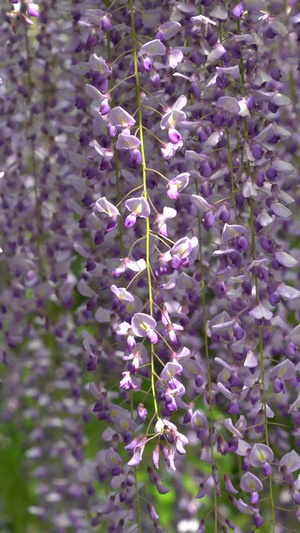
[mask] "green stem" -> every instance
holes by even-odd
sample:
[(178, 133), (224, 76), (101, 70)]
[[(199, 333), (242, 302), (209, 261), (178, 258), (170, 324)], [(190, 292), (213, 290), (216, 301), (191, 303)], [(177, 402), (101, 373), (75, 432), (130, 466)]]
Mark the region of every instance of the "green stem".
[(227, 124), (226, 126), (226, 130), (227, 148), (229, 165), (230, 169), (231, 181), (231, 196), (234, 209), (235, 217), (235, 221), (237, 224), (237, 209), (235, 195), (235, 186), (234, 181), (235, 175), (234, 177), (233, 163), (231, 150), (230, 145), (230, 139), (229, 128)]
[(31, 106), (31, 97), (34, 85), (33, 84), (31, 74), (31, 60), (29, 40), (27, 30), (27, 24), (24, 22), (25, 40), (25, 44), (27, 59), (27, 78), (29, 94), (27, 99), (29, 112), (28, 127), (30, 138), (30, 161), (31, 171), (34, 178), (35, 215), (36, 221), (36, 243), (37, 247), (38, 269), (38, 273), (40, 280), (44, 278), (44, 273), (41, 249), (41, 241), (43, 232), (42, 227), (42, 223), (41, 208), (39, 198), (39, 181), (35, 163), (35, 149), (34, 140), (32, 134), (33, 116)]
[[(213, 413), (212, 390), (211, 364), (209, 354), (209, 348), (207, 330), (207, 322), (206, 299), (205, 273), (204, 269), (203, 260), (202, 234), (201, 216), (199, 210), (197, 213), (199, 240), (199, 254), (201, 274), (202, 303), (203, 315), (203, 327), (204, 339), (205, 353), (207, 368), (208, 387), (209, 397), (209, 405), (210, 427), (209, 429), (210, 433), (210, 442), (212, 461), (213, 465), (215, 464), (214, 451), (214, 417)], [(214, 494), (213, 498), (214, 502), (214, 532), (218, 533), (218, 520), (217, 497), (216, 487), (214, 483)], [(197, 180), (196, 183), (196, 194), (199, 195), (199, 188)]]
[[(134, 470), (135, 486), (136, 499), (137, 507), (137, 515), (138, 523), (139, 533), (141, 533), (142, 529), (141, 514), (141, 505), (139, 491), (138, 486), (137, 467), (134, 467), (133, 472)], [(133, 392), (134, 391), (130, 390), (130, 400), (131, 418), (133, 419), (134, 410), (133, 403)]]
[[(118, 204), (121, 203), (120, 175), (119, 164), (118, 152), (115, 147), (114, 150), (115, 170), (116, 174), (117, 196), (117, 200)], [(120, 246), (121, 256), (124, 257), (124, 252), (123, 231), (122, 218), (118, 216), (118, 226), (120, 241)], [(111, 41), (110, 30), (107, 33), (107, 54), (109, 59), (111, 59)], [(112, 108), (115, 104), (114, 94), (112, 90), (112, 83), (113, 81), (111, 76), (110, 81), (110, 86), (111, 96)], [(109, 0), (105, 0), (105, 4), (108, 9), (109, 7)]]
[(112, 93), (119, 85), (130, 79), (134, 77), (134, 75), (131, 75), (123, 79), (116, 83), (116, 85), (115, 85), (110, 88), (110, 92)]
[[(147, 182), (147, 173), (146, 171), (147, 167), (145, 154), (144, 139), (142, 113), (141, 91), (138, 67), (137, 44), (135, 26), (135, 21), (133, 0), (130, 0), (131, 23), (132, 33), (133, 54), (136, 85), (136, 92), (138, 107), (138, 113), (139, 135), (141, 143), (142, 166), (143, 188), (143, 195), (146, 200), (148, 199)], [(148, 283), (149, 301), (150, 315), (153, 316), (153, 294), (150, 259), (150, 225), (149, 218), (146, 218), (146, 258)], [(151, 385), (152, 389), (155, 413), (158, 417), (158, 409), (156, 395), (154, 375), (154, 365), (155, 361), (153, 344), (151, 344)]]
[[(265, 379), (265, 365), (264, 361), (265, 359), (263, 345), (262, 330), (262, 326), (258, 326), (259, 340), (259, 350), (261, 362), (261, 374), (263, 393), (264, 419), (265, 423), (265, 437), (267, 446), (269, 446), (269, 433), (267, 411), (267, 397)], [(249, 200), (250, 206), (250, 218), (251, 234), (253, 258), (256, 259), (256, 238), (254, 222), (254, 204), (253, 199), (251, 196)], [(275, 533), (275, 509), (272, 477), (270, 477), (269, 486), (271, 506), (272, 526), (272, 533)], [(245, 84), (245, 75), (243, 58), (241, 54), (240, 64), (242, 95), (244, 98), (246, 93)], [(257, 274), (255, 269), (254, 277), (255, 283), (256, 303), (260, 304), (259, 291), (259, 286)], [(248, 144), (249, 140), (247, 116), (244, 119), (244, 132), (245, 140)], [(250, 162), (247, 159), (246, 164), (246, 170), (247, 178), (251, 176)], [(237, 20), (237, 33), (241, 34), (240, 20)]]
[[(230, 143), (230, 134), (228, 125), (226, 125), (226, 135), (227, 147), (229, 166), (230, 170), (231, 182), (231, 195), (235, 216), (235, 223), (237, 223), (237, 209), (235, 195), (235, 188), (234, 179), (235, 179), (233, 167), (233, 163), (231, 150)], [(220, 21), (219, 26), (219, 39), (221, 43), (222, 41), (222, 24)]]
[[(138, 68), (137, 43), (135, 24), (135, 18), (133, 0), (129, 0), (131, 19), (132, 39), (133, 51), (134, 69), (136, 84), (136, 94), (138, 106), (138, 113), (139, 135), (141, 143), (142, 169), (143, 195), (146, 201), (148, 197), (147, 184), (146, 158), (145, 155), (142, 110), (141, 92)], [(153, 295), (151, 271), (150, 256), (150, 225), (149, 218), (146, 218), (146, 259), (148, 283), (149, 303), (150, 315), (153, 316)], [(158, 409), (155, 386), (155, 364), (154, 347), (151, 342), (151, 353), (150, 357), (151, 373), (151, 387), (154, 405), (154, 416), (158, 417)], [(135, 481), (137, 505), (139, 533), (142, 533), (141, 512), (140, 500), (137, 482), (137, 477)]]
[(164, 180), (169, 181), (169, 179), (167, 178), (161, 173), (155, 169), (150, 168), (146, 168), (146, 170), (154, 172), (161, 176)]
[[(259, 349), (261, 364), (261, 376), (262, 384), (264, 416), (265, 428), (265, 433), (266, 445), (269, 446), (270, 445), (269, 438), (269, 432), (267, 412), (267, 394), (265, 380), (265, 365), (264, 361), (265, 359), (264, 354), (262, 334), (262, 325), (258, 326), (259, 338)], [(255, 259), (256, 253), (256, 240), (254, 222), (254, 218), (253, 199), (251, 196), (250, 201), (250, 220), (252, 236), (252, 245), (253, 255)], [(271, 505), (272, 527), (272, 533), (275, 533), (275, 508), (273, 488), (273, 481), (270, 475), (269, 484), (270, 497)], [(256, 303), (259, 304), (260, 303), (259, 292), (259, 287), (257, 275), (255, 270), (254, 278), (255, 278), (256, 299)]]

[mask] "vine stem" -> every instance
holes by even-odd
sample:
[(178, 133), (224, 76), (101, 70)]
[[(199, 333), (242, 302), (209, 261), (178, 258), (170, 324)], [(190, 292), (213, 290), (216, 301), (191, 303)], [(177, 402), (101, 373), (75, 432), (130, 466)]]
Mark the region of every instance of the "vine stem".
[[(31, 135), (30, 142), (30, 153), (31, 169), (34, 180), (35, 215), (36, 221), (36, 239), (38, 262), (38, 273), (41, 280), (44, 276), (44, 271), (40, 243), (42, 235), (42, 223), (41, 210), (39, 198), (39, 182), (35, 162), (35, 148), (33, 136)], [(31, 60), (29, 40), (28, 36), (26, 23), (24, 23), (25, 44), (27, 59), (27, 79), (29, 92), (27, 101), (28, 101), (29, 114), (28, 125), (30, 135), (33, 122), (33, 116), (31, 106), (31, 97), (33, 89), (33, 84), (31, 74)]]
[[(267, 411), (267, 396), (265, 380), (265, 366), (264, 359), (265, 359), (263, 346), (262, 329), (262, 325), (258, 326), (259, 340), (259, 348), (261, 363), (261, 372), (263, 400), (266, 444), (269, 446), (269, 433)], [(250, 205), (250, 218), (251, 234), (253, 258), (256, 259), (256, 238), (254, 220), (254, 206), (253, 197), (250, 197), (249, 201)], [(272, 528), (272, 533), (275, 533), (275, 508), (272, 476), (270, 476), (269, 483), (270, 500), (271, 504)], [(242, 96), (245, 97), (246, 92), (245, 87), (245, 75), (243, 58), (241, 54), (240, 64)], [(254, 275), (255, 285), (255, 295), (256, 303), (260, 304), (258, 276), (255, 269)], [(248, 125), (247, 116), (244, 119), (244, 131), (245, 141), (249, 143)], [(246, 171), (247, 177), (251, 177), (251, 170), (249, 160), (246, 160)], [(237, 33), (241, 35), (241, 29), (240, 20), (237, 20)]]
[[(201, 216), (199, 211), (197, 211), (198, 232), (199, 240), (199, 254), (201, 278), (201, 289), (203, 317), (204, 346), (207, 369), (208, 386), (209, 396), (209, 415), (210, 419), (209, 423), (210, 443), (212, 461), (212, 465), (215, 465), (214, 450), (214, 421), (212, 395), (212, 379), (210, 367), (209, 346), (207, 331), (206, 295), (205, 274), (203, 260), (203, 250), (202, 245), (203, 241), (202, 234)], [(216, 485), (214, 482), (213, 507), (210, 512), (214, 511), (214, 533), (218, 533), (218, 509)], [(199, 185), (197, 180), (195, 180), (196, 195), (199, 195)], [(191, 103), (193, 103), (193, 97), (190, 95)], [(200, 7), (200, 14), (201, 12), (201, 5)], [(188, 40), (189, 42), (189, 35)]]
[[(137, 45), (135, 26), (135, 22), (133, 0), (129, 1), (131, 17), (132, 38), (133, 50), (134, 68), (136, 83), (136, 91), (138, 107), (139, 136), (141, 143), (142, 168), (143, 186), (143, 195), (146, 200), (148, 199), (147, 182), (147, 167), (145, 154), (143, 129), (142, 112), (141, 89), (138, 68)], [(149, 218), (146, 218), (146, 259), (148, 283), (149, 301), (150, 315), (153, 316), (153, 295), (151, 271), (150, 256), (150, 225)], [(154, 363), (155, 359), (154, 354), (154, 347), (151, 343), (151, 386), (152, 390), (155, 414), (158, 416), (158, 409), (156, 395), (154, 375)]]
[[(131, 19), (132, 39), (134, 68), (134, 72), (136, 83), (136, 94), (138, 106), (138, 114), (139, 134), (141, 145), (142, 167), (143, 195), (146, 201), (148, 197), (147, 182), (147, 168), (145, 155), (144, 140), (142, 114), (142, 106), (140, 90), (140, 82), (138, 70), (137, 43), (133, 0), (129, 0)], [(150, 258), (150, 225), (149, 218), (146, 218), (146, 265), (148, 281), (149, 307), (151, 316), (153, 316), (153, 297), (151, 271)], [(158, 410), (155, 386), (155, 368), (154, 347), (151, 342), (151, 357), (150, 361), (151, 371), (151, 389), (153, 397), (154, 407), (154, 418), (158, 416)], [(135, 485), (137, 505), (138, 523), (138, 527), (139, 533), (142, 533), (141, 509), (139, 491), (138, 489), (136, 467), (135, 470)]]
[[(234, 179), (235, 179), (233, 167), (233, 162), (230, 144), (230, 136), (229, 127), (227, 123), (226, 128), (226, 139), (227, 145), (228, 159), (230, 171), (231, 183), (231, 196), (234, 210), (235, 218), (235, 222), (237, 225), (237, 219), (238, 219), (236, 202), (235, 195), (235, 184)], [(219, 26), (219, 39), (221, 43), (222, 41), (222, 24), (220, 21)]]
[(231, 188), (232, 194), (231, 196), (234, 209), (235, 219), (235, 223), (237, 223), (237, 209), (235, 195), (235, 189), (234, 176), (233, 163), (231, 150), (230, 145), (230, 139), (229, 128), (227, 124), (226, 127), (226, 134), (227, 148), (229, 165), (230, 169), (231, 183)]
[[(210, 442), (212, 461), (213, 465), (215, 464), (214, 453), (214, 421), (212, 397), (212, 381), (210, 367), (209, 348), (207, 330), (206, 293), (205, 295), (206, 289), (205, 283), (203, 259), (202, 236), (201, 216), (199, 210), (197, 213), (199, 240), (199, 254), (201, 274), (201, 279), (202, 299), (204, 340), (205, 354), (207, 366), (208, 387), (209, 395), (209, 404), (210, 426)], [(214, 532), (218, 533), (218, 519), (217, 496), (216, 486), (214, 482)], [(196, 183), (196, 194), (199, 195), (199, 188), (197, 180)]]
[[(141, 514), (141, 505), (139, 491), (138, 486), (138, 482), (137, 469), (138, 468), (134, 467), (135, 488), (136, 498), (137, 508), (138, 528), (139, 533), (143, 532), (142, 531)], [(130, 390), (130, 404), (131, 416), (133, 420), (134, 409), (133, 402), (133, 392), (134, 391)]]
[[(117, 198), (118, 206), (121, 202), (120, 178), (118, 152), (116, 148), (114, 147), (115, 170), (116, 174)], [(124, 254), (123, 230), (123, 229), (121, 216), (118, 221), (118, 226), (120, 241), (120, 247), (121, 255), (123, 258)], [(107, 51), (108, 59), (111, 60), (111, 41), (110, 30), (107, 33)], [(113, 89), (112, 84), (112, 76), (110, 79), (110, 89), (112, 106), (114, 107), (115, 101)], [(105, 0), (105, 6), (109, 9), (109, 0)]]
[[(137, 513), (138, 529), (139, 533), (142, 533), (141, 505), (138, 484), (137, 468), (134, 468), (135, 488), (136, 497)], [(121, 204), (121, 197), (120, 176), (119, 163), (118, 152), (116, 148), (114, 148), (115, 169), (116, 175), (117, 195), (117, 199), (118, 205)], [(119, 217), (118, 225), (120, 242), (120, 248), (121, 256), (124, 257), (124, 250), (123, 229), (121, 217)], [(111, 59), (111, 43), (110, 30), (107, 34), (107, 50), (108, 58)], [(134, 415), (133, 394), (132, 389), (130, 392), (130, 406), (132, 420)], [(115, 106), (115, 101), (112, 83), (110, 87), (112, 105)], [(105, 4), (108, 9), (109, 7), (109, 0), (105, 0)], [(109, 81), (112, 82), (112, 79)]]
[[(262, 334), (262, 325), (258, 326), (259, 340), (259, 350), (261, 362), (261, 376), (262, 384), (264, 416), (265, 428), (265, 435), (266, 445), (269, 446), (269, 433), (267, 411), (267, 396), (265, 380), (265, 373), (264, 354)], [(253, 199), (251, 196), (250, 201), (250, 218), (252, 237), (252, 245), (253, 255), (255, 259), (256, 253), (256, 240), (254, 222), (254, 216)], [(272, 476), (270, 476), (269, 481), (269, 486), (271, 506), (272, 526), (272, 533), (275, 533), (275, 508), (273, 488), (273, 483)], [(259, 304), (260, 303), (259, 292), (258, 279), (255, 271), (255, 281), (256, 303)]]

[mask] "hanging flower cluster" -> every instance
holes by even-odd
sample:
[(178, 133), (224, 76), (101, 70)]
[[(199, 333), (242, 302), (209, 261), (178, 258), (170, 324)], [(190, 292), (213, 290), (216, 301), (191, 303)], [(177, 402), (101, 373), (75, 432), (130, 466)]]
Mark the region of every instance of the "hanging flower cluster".
[[(21, 417), (23, 401), (27, 420), (32, 420), (26, 453), (30, 470), (34, 459), (38, 501), (30, 510), (59, 531), (157, 531), (226, 532), (298, 530), (300, 520), (300, 458), (297, 452), (300, 443), (299, 326), (299, 223), (297, 213), (299, 174), (297, 166), (299, 156), (298, 109), (300, 17), (297, 0), (284, 2), (199, 0), (195, 2), (165, 1), (63, 2), (58, 6), (47, 0), (34, 4), (24, 0), (5, 7), (0, 97), (3, 131), (0, 188), (2, 207), (1, 274), (5, 288), (1, 297), (2, 361), (7, 364), (4, 418)], [(170, 493), (176, 502), (171, 517), (165, 514), (164, 494)]]

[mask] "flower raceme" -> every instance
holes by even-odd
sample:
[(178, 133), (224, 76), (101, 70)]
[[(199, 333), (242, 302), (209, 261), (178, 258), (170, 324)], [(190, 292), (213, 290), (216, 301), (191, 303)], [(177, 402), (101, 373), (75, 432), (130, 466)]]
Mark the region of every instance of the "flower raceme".
[[(208, 527), (225, 526), (225, 518), (220, 518), (217, 499), (221, 492), (216, 452), (234, 455), (245, 471), (237, 485), (250, 503), (240, 498), (232, 501), (238, 512), (248, 514), (257, 528), (263, 524), (263, 493), (268, 494), (271, 504), (271, 527), (276, 527), (272, 465), (280, 456), (281, 448), (274, 453), (271, 443), (280, 426), (270, 425), (270, 418), (285, 416), (284, 402), (297, 386), (295, 361), (281, 355), (276, 343), (295, 357), (290, 328), (283, 325), (290, 303), (299, 297), (294, 273), (288, 286), (284, 276), (297, 265), (297, 258), (285, 245), (281, 229), (290, 223), (294, 172), (290, 150), (285, 153), (282, 143), (290, 137), (289, 128), (284, 126), (292, 100), (285, 94), (287, 70), (281, 55), (280, 40), (286, 33), (277, 9), (278, 22), (258, 3), (233, 6), (230, 11), (216, 2), (201, 2), (201, 8), (179, 2), (169, 10), (167, 20), (151, 12), (152, 20), (135, 15), (129, 7), (131, 30), (113, 30), (110, 37), (118, 48), (118, 58), (111, 47), (107, 61), (101, 55), (101, 81), (92, 80), (98, 91), (109, 80), (111, 91), (106, 89), (96, 98), (91, 88), (86, 92), (93, 100), (93, 128), (102, 134), (101, 157), (108, 144), (114, 151), (114, 158), (104, 157), (107, 166), (106, 191), (111, 191), (111, 203), (118, 206), (118, 212), (108, 224), (102, 247), (110, 255), (111, 246), (123, 248), (120, 265), (113, 268), (113, 279), (123, 279), (111, 288), (119, 301), (113, 330), (118, 339), (128, 338), (123, 358), (128, 364), (120, 384), (122, 392), (129, 390), (132, 398), (144, 379), (150, 379), (153, 408), (139, 404), (139, 419), (151, 426), (154, 419), (154, 434), (137, 434), (126, 448), (133, 453), (128, 466), (141, 468), (149, 445), (153, 438), (153, 463), (157, 469), (161, 452), (170, 471), (181, 468), (180, 457), (188, 440), (169, 419), (185, 409), (184, 421), (197, 436), (202, 460), (214, 464), (208, 482), (199, 469), (203, 493), (212, 497), (214, 525), (208, 520)], [(214, 404), (223, 411), (225, 422), (214, 420)], [(145, 351), (141, 359), (135, 338), (141, 338)], [(122, 44), (126, 35), (132, 39), (132, 52)], [(151, 472), (149, 476), (162, 494), (161, 482)], [(230, 494), (239, 492), (226, 480), (225, 489)], [(118, 196), (108, 187), (117, 182)], [(101, 104), (104, 100), (111, 107), (101, 112)], [(141, 306), (133, 311), (126, 300)], [(225, 416), (240, 416), (236, 424)], [(139, 197), (133, 193), (142, 186), (143, 192)], [(200, 398), (203, 403), (200, 409), (194, 405)], [(119, 21), (117, 11), (110, 20)], [(123, 82), (117, 68), (123, 68)], [(94, 66), (95, 58), (86, 61)], [(115, 232), (108, 238), (112, 225)]]

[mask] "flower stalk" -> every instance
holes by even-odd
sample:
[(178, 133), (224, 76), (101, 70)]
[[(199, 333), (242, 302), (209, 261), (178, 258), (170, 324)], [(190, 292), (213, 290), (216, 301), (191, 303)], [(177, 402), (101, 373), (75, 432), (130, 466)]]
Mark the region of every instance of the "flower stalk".
[[(147, 164), (145, 156), (142, 109), (141, 94), (141, 90), (138, 67), (137, 45), (137, 41), (135, 27), (135, 15), (133, 3), (133, 0), (130, 0), (131, 25), (132, 35), (133, 55), (134, 69), (136, 84), (136, 94), (138, 110), (139, 137), (141, 142), (140, 149), (141, 149), (142, 163), (143, 195), (146, 201), (148, 200), (147, 177)], [(152, 278), (150, 258), (150, 235), (151, 237), (149, 216), (146, 220), (146, 264), (148, 284), (150, 316), (153, 316), (153, 297)], [(158, 409), (155, 386), (155, 362), (154, 347), (151, 343), (151, 384), (154, 406), (155, 415), (158, 417)]]

